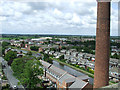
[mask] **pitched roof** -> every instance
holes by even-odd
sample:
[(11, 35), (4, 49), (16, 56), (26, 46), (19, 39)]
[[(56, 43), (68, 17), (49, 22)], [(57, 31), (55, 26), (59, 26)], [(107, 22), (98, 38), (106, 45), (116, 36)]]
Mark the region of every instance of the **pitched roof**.
[(81, 89), (85, 87), (85, 86), (89, 83), (81, 80), (82, 79), (76, 78), (75, 82), (69, 87), (70, 89), (77, 88)]
[(65, 73), (67, 72), (59, 68), (52, 65), (49, 69), (51, 71), (55, 73), (56, 75), (61, 76)]
[(75, 78), (75, 77), (67, 73), (63, 75), (59, 80), (60, 83), (63, 83), (63, 81), (66, 81), (66, 83), (72, 80), (73, 81), (76, 81), (74, 80)]
[(48, 68), (51, 64), (46, 62), (42, 60), (40, 60), (40, 61), (45, 68)]
[[(88, 79), (88, 76), (86, 75), (78, 77), (77, 78), (74, 76), (66, 72), (67, 72), (57, 67), (53, 66), (52, 64), (50, 64), (42, 60), (40, 60), (42, 64), (45, 67), (48, 68), (48, 70), (49, 70), (55, 74), (59, 76), (60, 76), (59, 80), (58, 81), (62, 84), (65, 81), (67, 83), (73, 82), (69, 87), (71, 90), (72, 88), (78, 88), (81, 89), (81, 88), (84, 88), (89, 83), (84, 81), (81, 81), (87, 78)], [(48, 67), (49, 67), (49, 68)]]
[(78, 77), (76, 77), (82, 80), (90, 79), (89, 78), (89, 76), (87, 75), (83, 75)]

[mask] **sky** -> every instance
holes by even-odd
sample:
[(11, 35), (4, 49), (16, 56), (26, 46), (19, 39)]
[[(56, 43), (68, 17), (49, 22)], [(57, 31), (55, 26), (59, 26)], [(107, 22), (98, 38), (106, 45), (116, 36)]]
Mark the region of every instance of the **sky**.
[[(48, 0), (44, 2), (40, 1), (38, 2), (34, 2), (28, 1), (30, 2), (17, 2), (17, 0), (16, 1), (1, 0), (0, 5), (0, 33), (5, 34), (53, 34), (72, 35), (96, 35), (96, 28), (97, 10), (97, 4), (96, 0), (90, 2), (87, 0), (81, 1), (76, 1), (70, 0), (65, 2), (65, 0), (56, 0), (52, 1)], [(111, 36), (118, 36), (118, 3), (116, 2), (112, 2), (111, 5)]]

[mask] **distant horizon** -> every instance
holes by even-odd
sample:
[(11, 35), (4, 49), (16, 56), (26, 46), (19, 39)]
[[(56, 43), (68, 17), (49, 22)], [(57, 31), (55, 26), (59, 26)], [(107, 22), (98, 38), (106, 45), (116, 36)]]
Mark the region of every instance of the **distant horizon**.
[[(58, 36), (56, 35), (61, 36), (59, 35), (64, 36), (95, 36), (96, 38), (96, 35), (76, 35), (72, 34), (74, 35), (66, 34), (35, 34), (37, 33), (33, 34), (31, 33), (25, 34), (27, 33), (23, 34), (21, 33), (17, 34), (13, 33), (14, 34), (0, 34), (1, 35), (52, 35), (50, 36), (54, 35)], [(120, 36), (112, 36), (115, 37), (120, 37)], [(112, 37), (111, 35), (110, 37)]]

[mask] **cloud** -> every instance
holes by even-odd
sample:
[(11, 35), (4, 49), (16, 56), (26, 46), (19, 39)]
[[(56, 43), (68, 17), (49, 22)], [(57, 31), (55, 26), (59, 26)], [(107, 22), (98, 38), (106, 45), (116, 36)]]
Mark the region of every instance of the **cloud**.
[[(3, 1), (0, 5), (0, 12), (3, 12), (1, 13), (0, 14), (0, 22), (2, 22), (3, 28), (2, 26), (2, 30), (4, 30), (4, 33), (35, 33), (54, 34), (67, 34), (86, 35), (95, 35), (96, 29), (97, 8), (97, 4), (94, 0), (94, 2), (84, 1), (78, 1), (74, 2), (70, 0), (65, 2), (56, 0), (57, 1), (51, 2), (23, 2), (7, 1)], [(117, 21), (116, 17), (117, 14), (116, 9), (113, 9), (112, 16), (112, 29), (115, 30), (116, 30), (116, 25)], [(112, 31), (113, 35), (116, 35), (116, 31), (114, 34)]]

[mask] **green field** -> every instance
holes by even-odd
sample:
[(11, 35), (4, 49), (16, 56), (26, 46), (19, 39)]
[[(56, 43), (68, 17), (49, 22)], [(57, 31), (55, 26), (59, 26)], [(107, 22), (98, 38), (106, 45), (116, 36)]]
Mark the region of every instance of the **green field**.
[(6, 38), (0, 37), (0, 39), (9, 40), (11, 38)]

